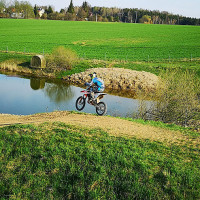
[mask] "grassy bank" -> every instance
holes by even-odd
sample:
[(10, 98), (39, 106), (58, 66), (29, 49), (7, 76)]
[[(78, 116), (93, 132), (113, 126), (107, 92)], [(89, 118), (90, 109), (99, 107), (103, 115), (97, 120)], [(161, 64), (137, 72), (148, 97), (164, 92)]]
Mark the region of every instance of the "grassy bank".
[(188, 144), (181, 146), (167, 146), (157, 142), (152, 142), (148, 140), (129, 139), (112, 137), (100, 130), (87, 129), (71, 126), (61, 123), (45, 123), (39, 126), (31, 125), (18, 125), (0, 128), (1, 154), (0, 158), (1, 162), (0, 169), (1, 174), (0, 189), (0, 195), (1, 199), (39, 199), (135, 199), (200, 199), (200, 173), (199, 169), (200, 165), (199, 148)]
[[(198, 78), (200, 81), (200, 70), (199, 66), (200, 62), (199, 60), (171, 60), (170, 62), (167, 60), (161, 62), (159, 61), (155, 62), (137, 61), (139, 62), (125, 61), (116, 61), (94, 60), (87, 60), (79, 59), (81, 60), (77, 60), (76, 64), (74, 64), (71, 70), (60, 70), (62, 71), (57, 70), (54, 74), (52, 70), (46, 69), (48, 70), (43, 70), (44, 74), (40, 69), (39, 71), (35, 70), (31, 70), (31, 73), (35, 75), (42, 76), (47, 76), (47, 77), (51, 76), (59, 78), (76, 73), (79, 73), (91, 68), (105, 67), (108, 68), (113, 67), (120, 68), (124, 68), (133, 70), (150, 72), (154, 74), (159, 75), (161, 71), (168, 69), (180, 69), (183, 71), (188, 70), (194, 73)], [(32, 57), (31, 55), (21, 54), (4, 53), (0, 53), (0, 69), (5, 69), (9, 71), (13, 71), (13, 66), (16, 66), (15, 70), (19, 72), (26, 72), (26, 68), (27, 69), (27, 73), (30, 73), (30, 62)]]
[(184, 135), (190, 136), (190, 137), (194, 138), (198, 138), (200, 135), (200, 134), (197, 130), (197, 129), (193, 127), (194, 128), (189, 127), (185, 127), (170, 123), (164, 123), (160, 121), (146, 120), (141, 119), (127, 118), (123, 118), (121, 119), (125, 119), (130, 121), (139, 123), (145, 125), (149, 125), (155, 127), (159, 127), (167, 129), (173, 131), (179, 131)]
[(193, 62), (186, 60), (187, 61), (175, 60), (170, 62), (166, 61), (158, 62), (144, 62), (146, 61), (140, 62), (128, 62), (124, 61), (120, 62), (114, 61), (105, 61), (91, 60), (89, 61), (85, 61), (81, 62), (74, 67), (71, 71), (64, 72), (62, 75), (69, 75), (74, 73), (78, 73), (82, 71), (84, 71), (89, 68), (104, 67), (108, 67), (124, 68), (133, 70), (150, 72), (154, 74), (159, 75), (161, 71), (168, 69), (179, 69), (184, 70), (182, 71), (188, 70), (195, 73), (197, 77), (199, 77), (200, 80), (200, 71), (199, 64), (200, 66), (200, 61), (191, 61)]

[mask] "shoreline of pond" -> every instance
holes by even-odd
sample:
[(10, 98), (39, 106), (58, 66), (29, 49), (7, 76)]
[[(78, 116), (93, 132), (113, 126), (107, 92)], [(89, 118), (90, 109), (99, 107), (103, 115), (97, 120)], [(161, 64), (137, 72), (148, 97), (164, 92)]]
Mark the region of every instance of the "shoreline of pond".
[(88, 69), (84, 72), (77, 73), (67, 76), (61, 78), (57, 78), (54, 73), (48, 73), (43, 70), (39, 69), (34, 69), (26, 67), (17, 66), (15, 63), (6, 65), (5, 63), (0, 63), (0, 70), (4, 73), (9, 73), (31, 77), (42, 78), (53, 79), (59, 79), (64, 81), (67, 83), (78, 86), (83, 87), (85, 82), (91, 82), (89, 75), (95, 71), (99, 77), (103, 79), (105, 84), (105, 92), (110, 92), (113, 94), (134, 98), (139, 94), (147, 97), (152, 95), (155, 91), (157, 86), (158, 81), (158, 77), (151, 73), (142, 71), (138, 71), (121, 68), (94, 68)]

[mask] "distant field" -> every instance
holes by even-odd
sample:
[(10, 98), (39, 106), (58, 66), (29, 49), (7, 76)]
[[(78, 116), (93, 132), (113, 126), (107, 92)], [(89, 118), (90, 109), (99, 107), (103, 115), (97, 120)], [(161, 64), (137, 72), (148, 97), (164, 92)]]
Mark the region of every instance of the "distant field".
[(6, 19), (0, 19), (0, 50), (4, 50), (21, 52), (46, 53), (51, 52), (52, 48), (61, 45), (75, 50), (80, 57), (92, 59), (112, 59), (135, 60), (154, 60), (188, 58), (188, 59), (200, 57), (200, 27), (196, 26), (183, 26), (161, 25), (132, 24), (120, 23), (107, 23), (85, 22), (52, 21), (44, 20), (28, 20)]

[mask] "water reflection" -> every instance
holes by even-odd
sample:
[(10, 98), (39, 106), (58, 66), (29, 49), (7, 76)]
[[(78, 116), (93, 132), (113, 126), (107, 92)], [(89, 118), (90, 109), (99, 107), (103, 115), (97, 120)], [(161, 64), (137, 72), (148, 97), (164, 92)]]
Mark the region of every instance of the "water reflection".
[(49, 97), (51, 100), (52, 101), (58, 104), (62, 102), (68, 101), (74, 97), (74, 94), (70, 86), (71, 85), (65, 85), (62, 83), (56, 82), (58, 83), (47, 83), (44, 89), (44, 91), (45, 95)]
[[(77, 86), (69, 85), (64, 82), (60, 80), (55, 80), (35, 78), (20, 77), (16, 75), (14, 77), (10, 75), (8, 76), (0, 74), (0, 113), (16, 114), (27, 115), (36, 113), (47, 112), (51, 112), (57, 110), (66, 110), (71, 111), (76, 110), (75, 105), (76, 99), (81, 95), (80, 91), (83, 89)], [(134, 113), (139, 111), (139, 102), (137, 99), (121, 97), (114, 95), (109, 94), (104, 97), (103, 101), (107, 104), (108, 110), (107, 114), (112, 116), (129, 117), (133, 117)], [(87, 104), (82, 112), (91, 113), (96, 113), (94, 106)], [(147, 101), (147, 104), (151, 105), (151, 101)]]
[(55, 80), (48, 83), (48, 80), (37, 78), (30, 78), (30, 87), (34, 90), (44, 89), (43, 91), (44, 93), (51, 101), (56, 103), (59, 104), (59, 103), (67, 101), (73, 98), (74, 94), (70, 86), (70, 85), (63, 84), (62, 82), (58, 80), (56, 82)]
[(45, 86), (45, 79), (34, 78), (30, 78), (30, 87), (34, 90), (43, 89)]

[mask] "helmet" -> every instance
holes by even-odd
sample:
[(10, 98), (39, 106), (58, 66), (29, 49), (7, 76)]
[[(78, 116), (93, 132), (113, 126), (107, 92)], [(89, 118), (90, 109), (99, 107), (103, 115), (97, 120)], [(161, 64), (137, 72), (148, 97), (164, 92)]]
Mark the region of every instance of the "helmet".
[(95, 71), (93, 74), (93, 78), (95, 78), (97, 76)]
[(89, 75), (91, 78), (92, 79), (96, 77), (97, 76), (95, 71), (93, 74), (89, 74)]

